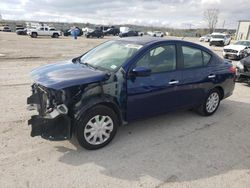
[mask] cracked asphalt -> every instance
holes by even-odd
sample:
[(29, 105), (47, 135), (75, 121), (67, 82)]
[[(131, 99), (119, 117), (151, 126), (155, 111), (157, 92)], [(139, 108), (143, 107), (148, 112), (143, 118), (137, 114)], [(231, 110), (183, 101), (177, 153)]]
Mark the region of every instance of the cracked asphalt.
[[(94, 151), (88, 151), (79, 147), (75, 140), (59, 142), (52, 142), (44, 140), (39, 137), (31, 138), (27, 121), (33, 112), (26, 111), (26, 99), (30, 94), (30, 86), (32, 82), (29, 77), (29, 73), (33, 68), (77, 56), (100, 43), (112, 37), (107, 37), (103, 39), (86, 39), (81, 37), (76, 41), (69, 37), (62, 37), (58, 39), (44, 38), (33, 39), (26, 36), (18, 36), (13, 33), (0, 33), (0, 151), (0, 187), (79, 187), (83, 188), (96, 187), (146, 187), (204, 188), (250, 188), (250, 87), (243, 83), (237, 83), (233, 95), (222, 102), (218, 110), (212, 117), (202, 117), (191, 111), (180, 111), (134, 122), (120, 128), (114, 140), (105, 148)], [(215, 52), (221, 55), (223, 49), (219, 47), (212, 47)], [(187, 39), (196, 43), (197, 39), (187, 38)], [(207, 43), (200, 43), (207, 46)]]

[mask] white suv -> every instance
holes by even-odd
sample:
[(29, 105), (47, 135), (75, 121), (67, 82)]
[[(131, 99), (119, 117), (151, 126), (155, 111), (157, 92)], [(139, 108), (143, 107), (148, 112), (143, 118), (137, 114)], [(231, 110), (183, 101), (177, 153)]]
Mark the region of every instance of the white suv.
[(227, 34), (219, 33), (212, 33), (211, 36), (209, 43), (210, 46), (214, 45), (217, 46), (224, 46), (229, 45), (231, 40), (231, 36)]

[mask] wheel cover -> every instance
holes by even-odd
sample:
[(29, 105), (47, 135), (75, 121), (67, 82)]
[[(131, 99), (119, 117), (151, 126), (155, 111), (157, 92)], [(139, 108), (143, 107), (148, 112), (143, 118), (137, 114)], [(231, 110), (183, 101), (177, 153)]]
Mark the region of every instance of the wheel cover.
[(206, 104), (206, 108), (207, 112), (211, 113), (215, 111), (219, 103), (219, 96), (217, 92), (214, 92), (210, 94), (207, 100)]
[(108, 116), (98, 115), (96, 115), (88, 121), (85, 127), (84, 132), (84, 137), (86, 141), (90, 144), (94, 145), (98, 145), (103, 143), (109, 139), (114, 126), (113, 123), (112, 119)]

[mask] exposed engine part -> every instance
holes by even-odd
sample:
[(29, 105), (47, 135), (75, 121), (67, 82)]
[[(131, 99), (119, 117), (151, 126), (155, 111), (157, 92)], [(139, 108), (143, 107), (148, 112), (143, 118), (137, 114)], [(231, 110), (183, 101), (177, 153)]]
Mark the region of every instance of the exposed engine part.
[(50, 113), (49, 112), (47, 116), (50, 118), (54, 118), (61, 114), (66, 115), (68, 112), (68, 107), (67, 109), (66, 105), (62, 104), (60, 105), (59, 105), (55, 108)]

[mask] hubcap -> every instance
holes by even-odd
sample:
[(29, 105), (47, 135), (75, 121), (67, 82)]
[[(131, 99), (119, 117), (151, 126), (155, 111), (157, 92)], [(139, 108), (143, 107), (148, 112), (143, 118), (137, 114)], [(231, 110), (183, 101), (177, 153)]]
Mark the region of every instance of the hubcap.
[(87, 125), (85, 127), (84, 132), (84, 136), (87, 142), (93, 145), (98, 145), (103, 143), (108, 140), (113, 129), (113, 123), (112, 119), (108, 116), (98, 115), (96, 115), (88, 121)]
[(213, 92), (215, 93), (211, 93), (207, 100), (206, 107), (207, 112), (211, 113), (215, 111), (219, 103), (219, 96), (217, 92)]

